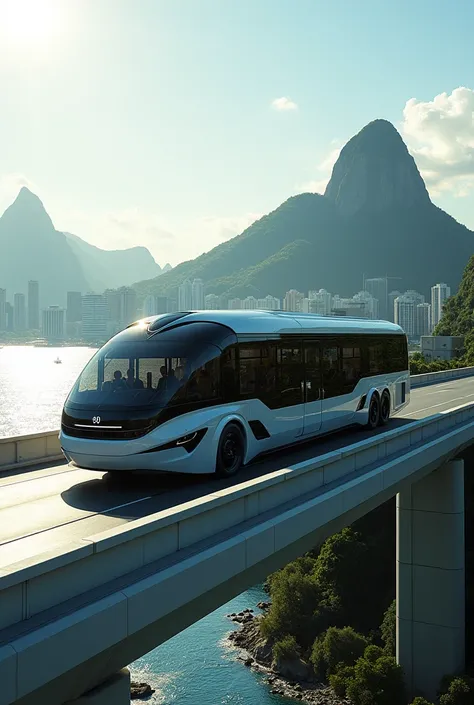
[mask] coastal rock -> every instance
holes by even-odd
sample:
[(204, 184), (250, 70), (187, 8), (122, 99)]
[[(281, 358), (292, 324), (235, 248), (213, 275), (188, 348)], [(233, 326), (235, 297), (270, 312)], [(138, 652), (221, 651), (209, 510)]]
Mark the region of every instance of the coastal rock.
[(155, 691), (148, 683), (140, 682), (140, 683), (132, 681), (130, 685), (130, 691), (131, 699), (133, 700), (137, 699), (137, 700), (149, 698)]
[(257, 608), (263, 610), (261, 611), (265, 611), (268, 610), (271, 606), (271, 602), (267, 601), (262, 601), (257, 604)]
[[(273, 669), (287, 680), (308, 682), (312, 680), (313, 671), (310, 665), (306, 662), (299, 658), (297, 659), (283, 659), (273, 663)], [(290, 687), (295, 687), (297, 683), (289, 683)]]

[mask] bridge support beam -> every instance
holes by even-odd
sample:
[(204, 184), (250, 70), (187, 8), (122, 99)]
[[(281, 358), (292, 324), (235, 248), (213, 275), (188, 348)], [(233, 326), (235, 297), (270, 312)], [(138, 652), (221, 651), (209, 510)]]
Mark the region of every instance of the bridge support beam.
[(462, 671), (465, 664), (465, 581), (464, 516), (464, 466), (462, 460), (453, 460), (397, 495), (397, 661), (403, 667), (410, 696), (421, 695), (434, 700), (441, 679), (444, 675)]
[(129, 669), (125, 668), (94, 689), (86, 693), (77, 699), (69, 702), (64, 705), (130, 705), (130, 674)]

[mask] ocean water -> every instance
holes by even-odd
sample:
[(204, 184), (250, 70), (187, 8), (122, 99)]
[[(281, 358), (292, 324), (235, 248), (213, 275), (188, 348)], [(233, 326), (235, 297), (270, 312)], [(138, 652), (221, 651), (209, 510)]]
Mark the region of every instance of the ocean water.
[[(237, 597), (143, 657), (131, 665), (132, 677), (136, 680), (146, 680), (156, 691), (149, 701), (150, 705), (284, 705), (294, 702), (271, 694), (262, 677), (251, 671), (236, 659), (238, 652), (227, 639), (228, 634), (237, 627), (225, 615), (229, 613), (239, 612), (246, 608), (256, 608), (256, 603), (267, 597), (261, 588), (255, 587)], [(25, 346), (6, 346), (0, 349), (0, 437), (5, 437), (45, 431), (59, 428), (62, 405), (78, 374), (96, 350), (89, 348), (37, 348)], [(59, 357), (62, 364), (53, 362)]]

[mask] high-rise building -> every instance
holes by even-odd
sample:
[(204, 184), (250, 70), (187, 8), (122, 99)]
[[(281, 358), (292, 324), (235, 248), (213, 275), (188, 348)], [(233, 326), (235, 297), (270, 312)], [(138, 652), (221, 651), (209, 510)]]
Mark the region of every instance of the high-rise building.
[(143, 310), (143, 314), (145, 317), (167, 313), (168, 311), (168, 299), (166, 296), (148, 295), (144, 301)]
[(78, 322), (82, 320), (82, 296), (81, 292), (73, 291), (67, 291), (67, 306), (66, 319), (67, 323), (74, 323)]
[(61, 308), (58, 306), (50, 306), (49, 308), (42, 311), (42, 333), (43, 337), (49, 340), (60, 340), (64, 338), (65, 332), (65, 309)]
[(1, 288), (0, 289), (0, 331), (5, 331), (7, 326), (6, 315), (6, 290)]
[(15, 331), (22, 331), (26, 330), (26, 296), (22, 293), (15, 293), (14, 296), (14, 323), (13, 323)]
[(263, 310), (280, 310), (281, 304), (279, 299), (270, 295), (268, 295), (265, 297), (257, 300), (257, 308)]
[(178, 292), (178, 311), (188, 311), (193, 309), (193, 285), (189, 280), (185, 280), (179, 287)]
[(242, 302), (243, 308), (247, 310), (256, 310), (257, 308), (257, 299), (253, 296), (249, 296), (242, 300)]
[(375, 298), (367, 291), (362, 291), (353, 296), (353, 301), (357, 303), (363, 303), (366, 316), (367, 317), (374, 320), (381, 317), (379, 313), (379, 300)]
[(417, 337), (426, 336), (430, 335), (431, 331), (431, 305), (427, 303), (421, 303), (416, 305), (416, 327), (415, 332)]
[(10, 302), (7, 301), (5, 304), (5, 311), (6, 325), (5, 329), (10, 332), (14, 330), (14, 309)]
[(399, 325), (405, 332), (408, 337), (412, 337), (415, 336), (416, 324), (416, 305), (414, 298), (406, 294), (396, 297), (394, 304), (395, 323)]
[(405, 296), (412, 298), (416, 306), (417, 305), (425, 302), (425, 298), (424, 295), (420, 293), (415, 290), (408, 290), (405, 292)]
[(204, 308), (207, 310), (220, 310), (220, 297), (215, 294), (209, 294), (204, 297)]
[(388, 294), (388, 311), (387, 320), (394, 322), (395, 318), (394, 317), (394, 302), (397, 297), (401, 296), (401, 292), (397, 290), (393, 291)]
[(240, 298), (233, 298), (228, 301), (228, 309), (233, 310), (239, 310), (243, 308), (242, 301)]
[(137, 303), (135, 290), (129, 287), (122, 287), (114, 291), (110, 289), (103, 292), (106, 299), (107, 307), (108, 320), (114, 323), (116, 328), (121, 328), (128, 325), (137, 319)]
[(374, 299), (378, 300), (378, 317), (382, 320), (386, 320), (388, 315), (388, 281), (386, 277), (365, 279), (364, 288)]
[(283, 303), (283, 309), (286, 311), (297, 312), (301, 312), (303, 306), (304, 294), (293, 289), (286, 292)]
[(440, 322), (444, 305), (446, 301), (451, 295), (450, 287), (444, 283), (438, 283), (431, 288), (431, 316), (432, 318), (431, 323), (433, 328)]
[(39, 292), (39, 281), (28, 281), (28, 300), (27, 304), (28, 308), (28, 330), (39, 330), (40, 326)]
[(308, 303), (303, 303), (303, 312), (313, 313), (321, 315), (328, 315), (331, 313), (332, 305), (332, 295), (324, 289), (320, 289), (319, 291), (314, 290), (308, 291)]
[(200, 310), (204, 309), (204, 283), (202, 279), (196, 278), (192, 284), (192, 310)]
[(84, 339), (98, 341), (104, 340), (107, 335), (107, 301), (105, 296), (91, 293), (83, 296), (82, 301), (82, 334)]

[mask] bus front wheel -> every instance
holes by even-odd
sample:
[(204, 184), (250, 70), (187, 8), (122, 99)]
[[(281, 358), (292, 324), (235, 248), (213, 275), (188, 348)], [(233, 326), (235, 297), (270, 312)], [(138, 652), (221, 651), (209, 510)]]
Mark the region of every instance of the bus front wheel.
[(374, 393), (371, 398), (369, 406), (368, 414), (368, 418), (366, 426), (367, 429), (373, 430), (379, 425), (380, 417), (380, 402), (378, 394)]
[(228, 423), (225, 427), (221, 435), (217, 451), (216, 468), (216, 474), (220, 477), (224, 478), (233, 476), (238, 472), (243, 463), (245, 442), (243, 433), (239, 425), (235, 423)]

